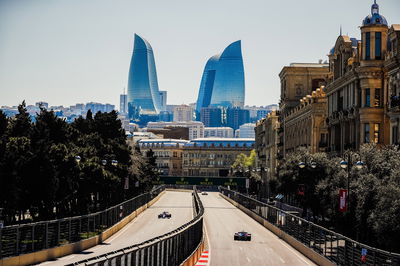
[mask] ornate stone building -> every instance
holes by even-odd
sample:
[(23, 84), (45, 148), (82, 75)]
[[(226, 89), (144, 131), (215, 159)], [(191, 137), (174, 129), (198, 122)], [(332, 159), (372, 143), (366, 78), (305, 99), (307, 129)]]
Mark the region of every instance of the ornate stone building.
[(234, 162), (237, 156), (242, 153), (249, 155), (252, 149), (254, 149), (254, 139), (222, 138), (204, 138), (200, 139), (192, 140), (183, 147), (183, 176), (194, 177), (228, 177), (230, 174), (231, 166)]
[(331, 51), (329, 57), (330, 75), (326, 89), (328, 100), (328, 120), (330, 151), (342, 153), (347, 149), (353, 149), (358, 150), (361, 144), (373, 142), (379, 144), (389, 144), (390, 136), (389, 120), (387, 114), (388, 90), (384, 88), (385, 80), (385, 56), (388, 44), (388, 25), (386, 20), (379, 12), (379, 7), (375, 2), (371, 8), (371, 14), (364, 19), (361, 28), (361, 40), (344, 36), (339, 36), (334, 47)]
[(190, 142), (186, 140), (176, 139), (142, 139), (137, 142), (143, 157), (147, 157), (147, 152), (151, 150), (153, 151), (156, 158), (156, 163), (161, 175), (172, 176), (182, 176), (182, 162), (183, 158), (182, 154), (184, 145)]
[(324, 91), (324, 87), (322, 86), (300, 100), (300, 104), (285, 115), (285, 154), (295, 151), (298, 147), (305, 147), (312, 153), (326, 151), (327, 144), (328, 132), (326, 121), (327, 98)]
[(279, 124), (279, 112), (274, 110), (275, 111), (270, 112), (266, 117), (260, 120), (256, 124), (255, 130), (256, 138), (255, 147), (257, 155), (257, 167), (259, 167), (261, 171), (261, 175), (265, 183), (267, 184), (269, 180), (275, 178), (276, 174), (276, 169), (278, 161), (277, 154), (278, 156), (278, 144), (279, 140), (278, 136)]
[(286, 141), (287, 137), (286, 126), (286, 116), (291, 110), (300, 104), (300, 100), (304, 97), (313, 94), (311, 93), (325, 84), (329, 73), (329, 65), (321, 62), (319, 63), (293, 63), (283, 68), (279, 75), (281, 82), (281, 86), (280, 113), (279, 120), (280, 124), (279, 139), (280, 145), (279, 152), (280, 156), (285, 156), (287, 150), (293, 150), (290, 148), (286, 148)]
[(400, 25), (392, 25), (388, 33), (388, 50), (386, 54), (384, 66), (385, 66), (385, 88), (388, 92), (389, 99), (388, 100), (388, 114), (390, 121), (390, 144), (400, 144)]

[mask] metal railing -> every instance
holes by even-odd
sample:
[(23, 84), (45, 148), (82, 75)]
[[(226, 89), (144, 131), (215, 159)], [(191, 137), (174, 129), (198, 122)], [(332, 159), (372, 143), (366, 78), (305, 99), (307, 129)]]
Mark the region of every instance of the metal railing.
[(284, 211), (275, 207), (246, 196), (237, 192), (220, 187), (220, 192), (231, 199), (243, 206), (294, 238), (334, 263), (340, 265), (400, 265), (400, 254), (390, 252), (371, 247), (353, 240), (340, 234), (315, 224), (299, 217), (292, 213)]
[(133, 212), (156, 197), (160, 193), (164, 190), (165, 186), (159, 186), (151, 191), (140, 195), (105, 210), (87, 215), (72, 217), (55, 220), (18, 225), (12, 225), (0, 229), (0, 259), (37, 251), (80, 241), (97, 235), (114, 225)]
[(191, 221), (170, 232), (138, 244), (133, 245), (128, 247), (74, 263), (66, 266), (79, 265), (89, 265), (93, 266), (112, 265), (146, 265), (169, 266), (181, 265), (200, 245), (203, 237), (203, 219), (204, 209), (197, 192), (196, 188), (194, 186), (193, 191), (194, 204), (193, 205), (195, 216)]

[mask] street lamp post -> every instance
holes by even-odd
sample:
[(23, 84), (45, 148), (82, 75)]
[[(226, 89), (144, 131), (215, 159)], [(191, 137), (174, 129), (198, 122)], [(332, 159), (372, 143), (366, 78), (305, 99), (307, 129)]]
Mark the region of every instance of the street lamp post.
[[(349, 152), (347, 154), (347, 162), (346, 160), (342, 160), (340, 163), (340, 167), (343, 169), (347, 170), (347, 191), (346, 196), (347, 210), (350, 214), (350, 174), (351, 166), (353, 166), (353, 153)], [(361, 170), (363, 168), (364, 164), (364, 162), (360, 160), (358, 160), (355, 164), (355, 166), (357, 170)], [(350, 168), (349, 166), (350, 164)]]
[[(300, 187), (297, 189), (299, 189), (299, 194), (302, 193), (303, 199), (303, 215), (306, 215), (307, 213), (306, 202), (306, 198), (305, 200), (306, 194), (307, 186), (308, 185), (304, 184), (300, 191)], [(305, 169), (307, 165), (308, 166), (307, 162), (307, 158), (305, 158), (304, 163), (302, 160), (298, 165), (300, 169)], [(317, 167), (317, 163), (315, 161), (311, 161), (311, 163), (309, 163), (309, 168), (310, 166), (312, 170), (316, 168)], [(300, 186), (300, 184), (298, 185)]]

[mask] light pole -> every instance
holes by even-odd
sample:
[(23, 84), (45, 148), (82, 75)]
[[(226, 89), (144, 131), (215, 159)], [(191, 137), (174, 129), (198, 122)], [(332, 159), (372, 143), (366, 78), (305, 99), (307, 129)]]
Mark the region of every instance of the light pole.
[[(347, 191), (346, 195), (347, 211), (351, 212), (350, 211), (350, 173), (351, 167), (353, 164), (352, 159), (353, 161), (353, 155), (350, 151), (348, 154), (347, 152), (347, 162), (346, 160), (342, 160), (340, 163), (340, 167), (345, 170), (347, 170)], [(355, 164), (355, 166), (357, 170), (361, 170), (363, 168), (364, 164), (364, 162), (360, 160), (358, 160)], [(350, 164), (350, 168), (349, 166)]]
[[(303, 196), (303, 216), (306, 215), (307, 215), (307, 203), (306, 196), (308, 196), (307, 191), (307, 184), (303, 184), (303, 186), (302, 187), (300, 183), (298, 189), (298, 194)], [(305, 158), (304, 163), (302, 160), (298, 165), (300, 169), (304, 169), (308, 166), (307, 162), (307, 158)], [(310, 165), (309, 163), (309, 167), (313, 170), (316, 169), (317, 165), (318, 164), (314, 161), (311, 161)]]

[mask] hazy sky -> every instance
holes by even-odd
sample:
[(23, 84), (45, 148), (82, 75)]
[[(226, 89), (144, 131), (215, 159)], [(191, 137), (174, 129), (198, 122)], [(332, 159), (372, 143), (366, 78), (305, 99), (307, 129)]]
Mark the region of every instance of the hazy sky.
[[(26, 99), (28, 105), (38, 101), (46, 101), (53, 105), (70, 105), (79, 102), (94, 101), (119, 105), (119, 95), (127, 85), (128, 73), (133, 45), (133, 34), (137, 33), (149, 41), (154, 51), (160, 90), (168, 90), (168, 104), (192, 103), (196, 101), (203, 68), (208, 58), (220, 52), (233, 41), (242, 40), (242, 50), (245, 68), (246, 90), (246, 105), (266, 105), (278, 102), (280, 87), (278, 75), (282, 67), (292, 62), (316, 62), (320, 59), (326, 60), (328, 52), (335, 42), (342, 24), (344, 34), (360, 38), (359, 27), (363, 18), (370, 13), (371, 0), (211, 0), (144, 0), (0, 0), (0, 105), (15, 105)], [(381, 12), (391, 24), (400, 24), (400, 0), (378, 0)]]

